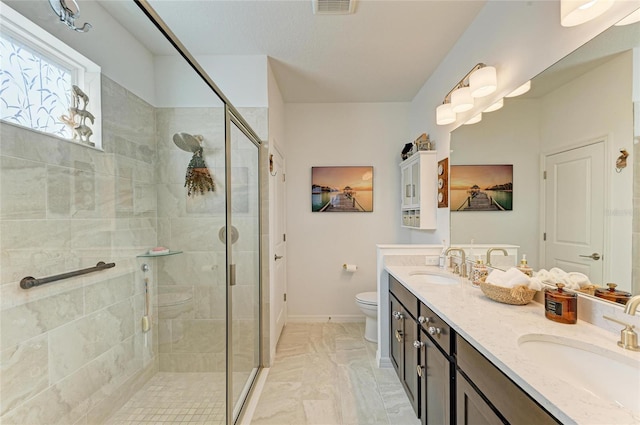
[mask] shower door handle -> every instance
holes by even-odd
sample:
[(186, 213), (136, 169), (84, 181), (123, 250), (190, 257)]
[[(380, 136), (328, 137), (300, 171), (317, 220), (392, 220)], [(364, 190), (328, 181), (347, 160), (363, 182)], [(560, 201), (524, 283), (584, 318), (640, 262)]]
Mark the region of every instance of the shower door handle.
[(274, 256), (274, 261), (276, 261), (283, 258), (283, 256), (280, 256), (276, 254)]
[(231, 286), (235, 286), (236, 284), (236, 265), (234, 264), (230, 264), (229, 267), (229, 271), (230, 277), (229, 281), (230, 281), (229, 285)]

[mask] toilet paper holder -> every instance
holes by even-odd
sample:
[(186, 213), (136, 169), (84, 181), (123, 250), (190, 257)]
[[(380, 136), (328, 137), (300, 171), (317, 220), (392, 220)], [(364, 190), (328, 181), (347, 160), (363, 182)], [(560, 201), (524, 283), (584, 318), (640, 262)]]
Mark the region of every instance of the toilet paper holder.
[(344, 263), (342, 267), (345, 271), (352, 272), (358, 271), (357, 270), (357, 265)]

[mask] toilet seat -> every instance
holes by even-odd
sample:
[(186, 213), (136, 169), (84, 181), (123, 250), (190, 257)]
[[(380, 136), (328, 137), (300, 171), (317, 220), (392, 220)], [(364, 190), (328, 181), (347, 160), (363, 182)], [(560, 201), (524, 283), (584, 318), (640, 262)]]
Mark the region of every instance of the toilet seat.
[(360, 293), (355, 296), (357, 302), (361, 303), (366, 305), (377, 306), (378, 302), (377, 301), (377, 292), (363, 292), (365, 293)]

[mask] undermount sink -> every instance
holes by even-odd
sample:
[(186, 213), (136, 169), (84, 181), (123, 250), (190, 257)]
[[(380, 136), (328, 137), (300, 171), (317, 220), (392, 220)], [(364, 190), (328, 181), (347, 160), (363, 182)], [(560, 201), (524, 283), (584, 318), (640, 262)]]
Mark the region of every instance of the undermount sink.
[[(635, 414), (640, 414), (640, 362), (613, 351), (572, 339), (542, 334), (529, 334), (519, 338), (518, 343), (521, 350), (532, 360), (539, 364), (541, 372), (564, 381), (588, 392), (600, 398), (608, 400), (630, 410)], [(616, 344), (612, 337), (612, 345)]]
[(440, 274), (434, 273), (429, 271), (417, 270), (409, 273), (410, 279), (415, 283), (428, 283), (440, 285), (445, 285), (458, 284), (460, 279)]

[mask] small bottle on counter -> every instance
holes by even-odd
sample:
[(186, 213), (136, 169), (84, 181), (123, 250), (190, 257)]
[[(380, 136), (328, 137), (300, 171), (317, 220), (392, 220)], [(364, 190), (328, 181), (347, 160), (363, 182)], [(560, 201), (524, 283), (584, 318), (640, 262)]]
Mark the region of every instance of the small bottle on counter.
[(443, 240), (443, 248), (439, 257), (439, 268), (444, 269), (446, 265), (446, 251), (447, 249), (446, 242), (447, 241)]
[(551, 289), (547, 288), (544, 290), (545, 302), (545, 316), (546, 318), (556, 322), (568, 324), (575, 324), (577, 321), (577, 293), (564, 292), (563, 288), (565, 285), (561, 283), (556, 283), (557, 289)]
[(518, 271), (519, 270), (526, 275), (530, 277), (533, 277), (533, 270), (532, 268), (528, 266), (525, 253), (523, 255), (519, 265), (517, 267)]
[(486, 278), (488, 274), (488, 270), (481, 259), (478, 257), (472, 267), (470, 279), (473, 286), (479, 287), (481, 282)]

